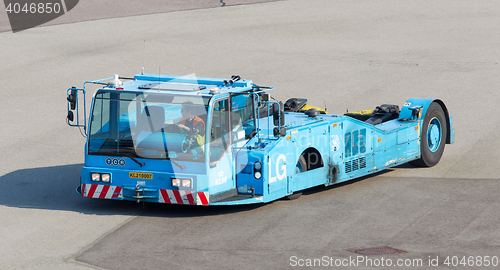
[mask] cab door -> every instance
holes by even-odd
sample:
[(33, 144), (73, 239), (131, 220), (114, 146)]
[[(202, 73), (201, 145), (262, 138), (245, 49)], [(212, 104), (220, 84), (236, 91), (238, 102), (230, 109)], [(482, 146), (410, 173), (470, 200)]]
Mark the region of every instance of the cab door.
[(246, 148), (248, 141), (256, 134), (255, 113), (255, 101), (256, 95), (247, 93), (239, 93), (231, 95), (231, 130), (232, 136), (231, 140), (234, 166), (234, 174), (236, 178), (236, 185), (238, 193), (262, 195), (263, 193), (262, 167), (263, 161), (256, 155), (251, 152), (256, 150)]
[(208, 164), (209, 162), (208, 170), (209, 188), (210, 194), (216, 194), (228, 191), (235, 188), (235, 180), (233, 174), (233, 155), (231, 151), (231, 135), (230, 112), (230, 106), (229, 97), (225, 97), (214, 100), (211, 107), (210, 116), (210, 126), (208, 142)]

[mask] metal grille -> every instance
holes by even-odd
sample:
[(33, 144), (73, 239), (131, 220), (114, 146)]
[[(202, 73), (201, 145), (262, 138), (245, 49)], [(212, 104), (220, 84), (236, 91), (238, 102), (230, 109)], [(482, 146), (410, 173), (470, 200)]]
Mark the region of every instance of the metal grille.
[(347, 161), (349, 162), (346, 162), (345, 167), (345, 172), (348, 173), (352, 171), (351, 161)]
[(363, 255), (370, 256), (380, 255), (399, 254), (407, 253), (408, 252), (387, 247), (373, 247), (373, 248), (353, 249), (348, 251)]
[(345, 162), (345, 173), (348, 173), (359, 169), (366, 168), (366, 157), (360, 157), (362, 158), (354, 159), (355, 160)]
[(367, 158), (363, 157), (359, 159), (359, 164), (360, 168), (365, 168), (366, 166), (366, 159)]

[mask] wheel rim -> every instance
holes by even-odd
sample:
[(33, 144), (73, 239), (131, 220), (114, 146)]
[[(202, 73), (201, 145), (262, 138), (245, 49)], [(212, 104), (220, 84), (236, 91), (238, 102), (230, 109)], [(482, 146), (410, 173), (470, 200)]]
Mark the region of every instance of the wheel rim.
[(442, 133), (442, 129), (441, 124), (438, 118), (433, 118), (429, 123), (427, 134), (427, 137), (428, 147), (431, 152), (436, 152), (439, 148), (441, 141)]

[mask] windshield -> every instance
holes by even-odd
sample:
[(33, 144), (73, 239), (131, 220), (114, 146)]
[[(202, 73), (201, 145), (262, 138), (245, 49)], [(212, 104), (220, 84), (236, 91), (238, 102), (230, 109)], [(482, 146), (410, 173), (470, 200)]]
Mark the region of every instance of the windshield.
[(209, 97), (196, 96), (170, 95), (154, 93), (130, 92), (116, 92), (116, 90), (100, 90), (96, 95), (90, 125), (88, 149), (90, 155), (115, 155), (154, 159), (169, 159), (200, 162), (204, 161), (206, 121)]

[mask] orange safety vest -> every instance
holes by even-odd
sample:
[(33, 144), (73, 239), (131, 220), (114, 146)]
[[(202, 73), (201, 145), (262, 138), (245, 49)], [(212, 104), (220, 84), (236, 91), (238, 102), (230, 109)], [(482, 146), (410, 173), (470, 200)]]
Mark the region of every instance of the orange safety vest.
[[(205, 123), (204, 122), (200, 117), (196, 116), (195, 117), (193, 121), (193, 128), (197, 126), (200, 121), (203, 125), (203, 127), (205, 127)], [(187, 120), (186, 118), (182, 118), (180, 121), (180, 124), (185, 125)]]
[[(196, 139), (199, 146), (201, 146), (204, 153), (205, 136), (204, 131), (205, 130), (201, 131), (203, 135), (198, 134)], [(196, 116), (195, 117), (193, 120), (193, 126), (192, 128), (196, 127), (198, 123), (202, 122), (204, 129), (205, 127), (205, 123), (200, 117)], [(186, 118), (182, 118), (179, 123), (183, 125), (185, 125), (187, 120)], [(183, 132), (184, 130), (180, 131)]]

